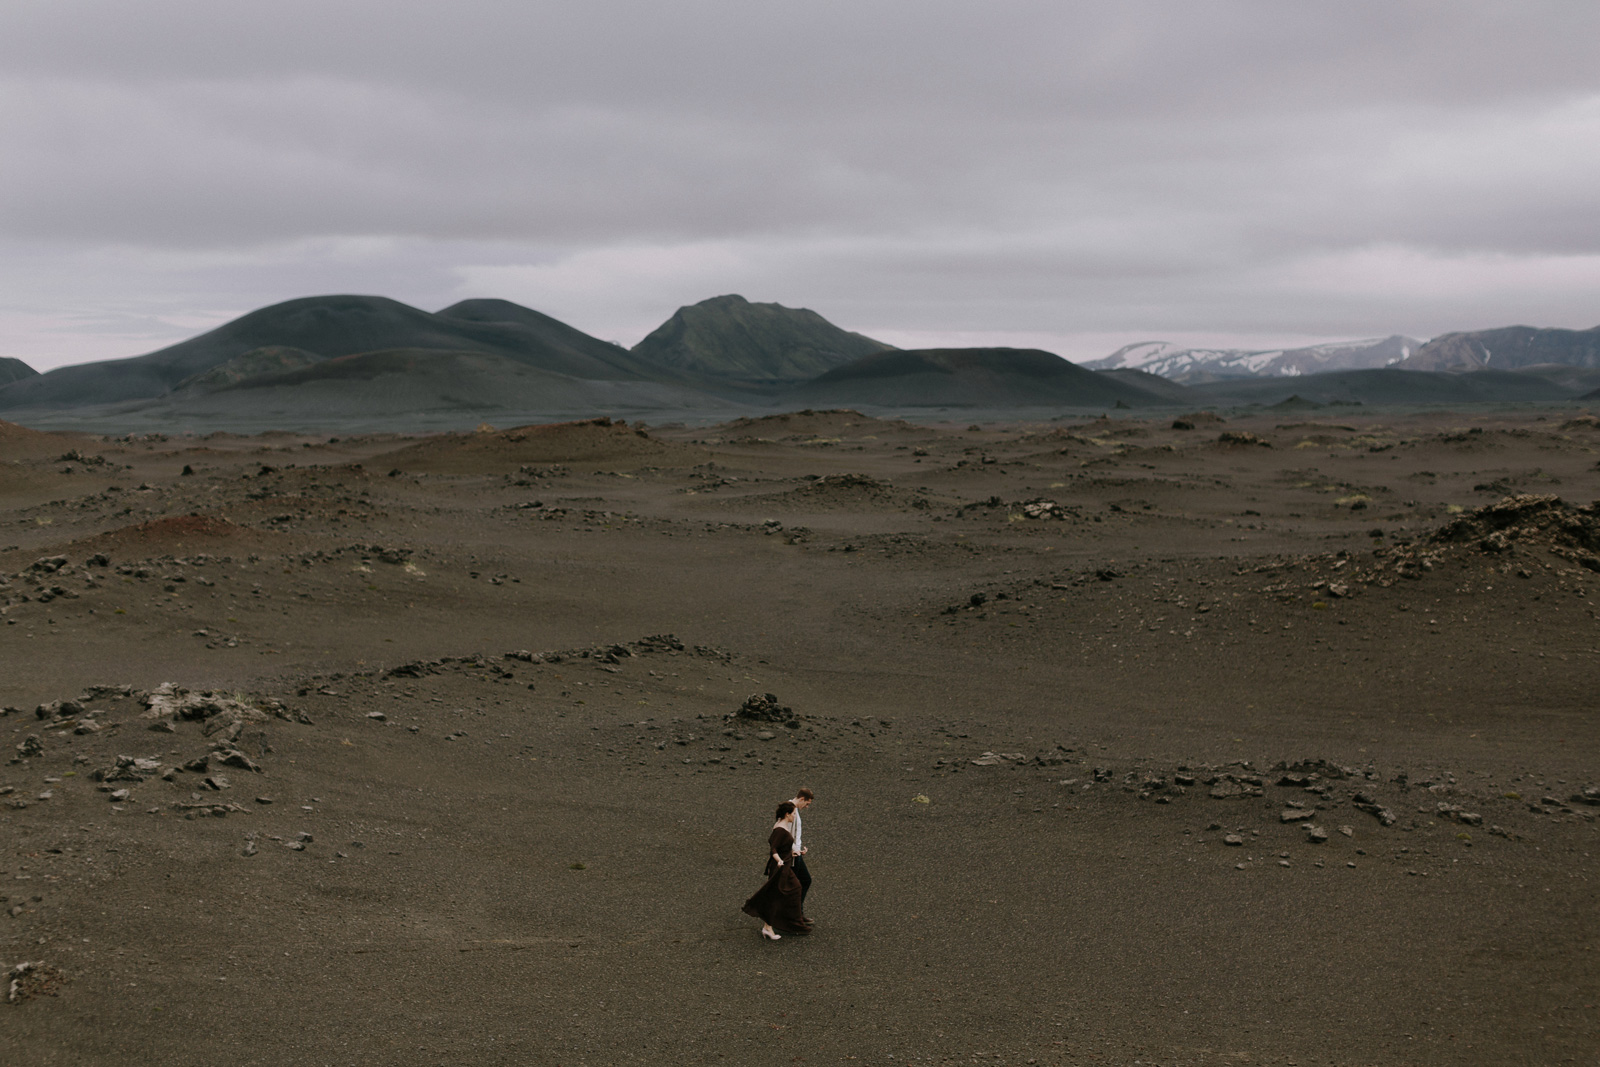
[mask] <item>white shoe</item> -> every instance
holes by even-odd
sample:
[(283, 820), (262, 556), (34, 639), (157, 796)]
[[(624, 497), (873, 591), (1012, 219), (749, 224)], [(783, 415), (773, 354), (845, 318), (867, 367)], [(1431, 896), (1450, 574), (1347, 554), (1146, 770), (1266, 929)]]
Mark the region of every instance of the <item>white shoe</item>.
[(781, 939), (781, 935), (767, 928), (763, 928), (761, 931), (762, 936), (767, 939), (775, 941)]

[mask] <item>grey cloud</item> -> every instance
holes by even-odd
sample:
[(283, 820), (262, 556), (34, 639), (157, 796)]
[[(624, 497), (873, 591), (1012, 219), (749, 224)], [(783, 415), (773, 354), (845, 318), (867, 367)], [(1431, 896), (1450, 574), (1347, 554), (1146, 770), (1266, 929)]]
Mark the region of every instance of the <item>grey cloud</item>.
[[(1600, 9), (1564, 3), (1271, 3), (815, 2), (804, 5), (609, 0), (559, 6), (505, 2), (41, 3), (21, 0), (0, 10), (0, 283), (16, 280), (9, 302), (35, 318), (83, 303), (137, 315), (170, 307), (237, 308), (328, 289), (387, 293), (427, 305), (449, 302), (463, 278), (496, 279), (508, 295), (608, 335), (637, 329), (648, 296), (670, 303), (735, 289), (889, 328), (972, 331), (1263, 330), (1359, 334), (1458, 328), (1470, 314), (1588, 326), (1583, 280), (1600, 248), (1600, 75), (1592, 61)], [(1405, 264), (1436, 273), (1441, 286), (1380, 286), (1362, 280)], [(1496, 256), (1522, 279), (1485, 298)], [(652, 265), (665, 256), (691, 264), (676, 281)], [(0, 312), (0, 350), (16, 352)], [(122, 273), (83, 264), (149, 264)]]

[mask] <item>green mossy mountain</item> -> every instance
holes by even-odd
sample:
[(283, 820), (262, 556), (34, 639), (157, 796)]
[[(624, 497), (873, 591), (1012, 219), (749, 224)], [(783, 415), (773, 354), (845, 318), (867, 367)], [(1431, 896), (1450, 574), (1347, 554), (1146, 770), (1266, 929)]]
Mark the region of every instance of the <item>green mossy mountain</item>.
[(721, 295), (681, 309), (633, 348), (632, 353), (665, 368), (744, 385), (778, 385), (804, 382), (865, 356), (890, 350), (894, 347), (836, 326), (812, 310), (785, 307), (775, 303), (753, 303), (738, 295)]
[(324, 357), (294, 347), (270, 345), (254, 349), (182, 381), (177, 385), (176, 390), (189, 389), (213, 389), (236, 384), (259, 376), (276, 374), (301, 368), (320, 362)]
[(665, 377), (655, 364), (532, 310), (503, 301), (466, 301), (432, 314), (390, 299), (357, 295), (329, 295), (292, 300), (254, 311), (198, 336), (142, 356), (60, 368), (0, 386), (0, 410), (68, 408), (160, 398), (216, 368), (264, 348), (296, 349), (323, 360), (370, 352), (407, 348), (495, 355), (551, 373), (592, 380), (659, 380)]
[(0, 357), (0, 384), (4, 384), (35, 376), (39, 373), (21, 360), (8, 357)]
[(1153, 405), (1167, 402), (1163, 396), (1138, 386), (1078, 366), (1054, 354), (1038, 349), (989, 348), (896, 350), (866, 356), (820, 376), (789, 394), (790, 398), (816, 406), (945, 407), (966, 408), (997, 407)]

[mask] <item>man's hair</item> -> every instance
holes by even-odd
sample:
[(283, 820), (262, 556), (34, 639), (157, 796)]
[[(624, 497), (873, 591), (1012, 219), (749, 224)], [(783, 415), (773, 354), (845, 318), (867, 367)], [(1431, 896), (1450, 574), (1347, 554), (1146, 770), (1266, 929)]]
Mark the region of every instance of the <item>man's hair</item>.
[(781, 820), (796, 809), (793, 801), (783, 801), (777, 806), (775, 818)]
[(814, 800), (814, 795), (809, 788), (800, 788), (795, 795), (799, 798), (807, 800)]

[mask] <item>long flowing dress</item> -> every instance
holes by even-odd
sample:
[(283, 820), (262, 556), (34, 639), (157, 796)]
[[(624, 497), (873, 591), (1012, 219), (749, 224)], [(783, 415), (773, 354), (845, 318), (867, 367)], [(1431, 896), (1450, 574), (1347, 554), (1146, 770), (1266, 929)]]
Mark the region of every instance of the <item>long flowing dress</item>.
[[(813, 923), (803, 915), (801, 884), (793, 869), (793, 854), (794, 838), (788, 830), (781, 826), (776, 826), (770, 835), (766, 871), (767, 881), (745, 903), (742, 910), (779, 930), (794, 933), (808, 933)], [(773, 853), (782, 858), (782, 866), (774, 860)]]

